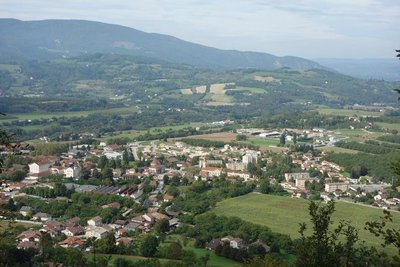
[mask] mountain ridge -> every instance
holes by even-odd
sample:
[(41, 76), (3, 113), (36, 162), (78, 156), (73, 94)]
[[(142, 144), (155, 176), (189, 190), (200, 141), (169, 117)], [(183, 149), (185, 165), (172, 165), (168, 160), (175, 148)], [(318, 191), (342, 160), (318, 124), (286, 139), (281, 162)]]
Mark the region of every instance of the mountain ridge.
[(5, 61), (19, 58), (45, 60), (63, 57), (69, 57), (89, 53), (112, 53), (151, 57), (177, 63), (191, 64), (197, 67), (220, 69), (255, 68), (269, 70), (285, 67), (299, 69), (326, 68), (313, 61), (293, 56), (278, 57), (268, 53), (232, 50), (223, 50), (182, 40), (173, 36), (156, 33), (148, 33), (125, 26), (85, 20), (60, 20), (56, 19), (32, 21), (25, 21), (3, 18), (0, 21), (0, 60)]

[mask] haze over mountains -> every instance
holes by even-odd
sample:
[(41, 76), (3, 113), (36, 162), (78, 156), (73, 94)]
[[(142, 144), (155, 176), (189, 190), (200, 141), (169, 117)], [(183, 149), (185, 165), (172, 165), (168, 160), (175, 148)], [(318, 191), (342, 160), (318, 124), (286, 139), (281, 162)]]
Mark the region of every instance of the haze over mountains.
[(338, 71), (344, 74), (350, 75), (355, 77), (367, 79), (373, 78), (374, 79), (383, 79), (389, 81), (400, 81), (400, 62), (397, 58), (387, 59), (336, 59), (325, 58), (321, 59), (316, 59), (317, 62), (325, 66)]
[(367, 59), (363, 60), (351, 59), (336, 59), (324, 58), (313, 61), (299, 57), (291, 56), (280, 57), (265, 53), (218, 49), (189, 42), (171, 36), (154, 33), (148, 33), (128, 27), (91, 21), (77, 20), (58, 20), (24, 21), (13, 19), (0, 19), (0, 61), (6, 62), (21, 59), (33, 59), (44, 60), (96, 53), (112, 53), (150, 57), (176, 63), (182, 63), (204, 68), (225, 69), (252, 68), (270, 70), (286, 67), (297, 69), (311, 69), (315, 68), (335, 70), (345, 74), (361, 78), (368, 78), (400, 81), (400, 62), (395, 59)]
[(315, 62), (301, 58), (289, 56), (285, 57), (278, 57), (267, 53), (245, 52), (230, 50), (223, 50), (187, 42), (171, 36), (153, 33), (147, 33), (127, 27), (97, 22), (77, 20), (54, 20), (32, 21), (22, 21), (14, 19), (0, 19), (0, 60), (11, 60), (17, 58), (40, 59), (50, 59), (65, 56), (74, 56), (85, 53), (115, 53), (151, 57), (177, 63), (190, 64), (199, 67), (226, 69), (247, 68), (274, 69), (285, 67), (300, 69), (324, 68)]

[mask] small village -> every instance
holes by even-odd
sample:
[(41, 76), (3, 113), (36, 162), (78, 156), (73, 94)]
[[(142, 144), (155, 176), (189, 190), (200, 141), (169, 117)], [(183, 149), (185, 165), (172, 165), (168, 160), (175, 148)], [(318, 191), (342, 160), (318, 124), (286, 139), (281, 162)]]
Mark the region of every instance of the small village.
[[(6, 181), (1, 184), (0, 200), (2, 204), (14, 203), (18, 216), (12, 220), (32, 225), (32, 229), (20, 233), (16, 238), (17, 248), (38, 250), (41, 236), (45, 233), (58, 240), (58, 245), (64, 248), (74, 248), (83, 251), (93, 251), (93, 243), (87, 241), (104, 239), (111, 234), (116, 246), (132, 246), (138, 233), (149, 233), (164, 224), (166, 233), (172, 233), (181, 226), (180, 216), (185, 213), (174, 200), (180, 195), (180, 190), (167, 190), (169, 184), (177, 188), (184, 187), (197, 181), (211, 184), (217, 178), (232, 183), (253, 184), (255, 192), (260, 189), (259, 178), (252, 170), (254, 166), (262, 162), (261, 172), (267, 171), (265, 163), (272, 163), (273, 159), (271, 153), (228, 144), (220, 148), (214, 147), (191, 146), (179, 140), (128, 143), (123, 145), (105, 143), (71, 145), (67, 151), (58, 156), (31, 156), (31, 151), (23, 151), (21, 158), (30, 158), (29, 171), (21, 181), (12, 182)], [(356, 202), (368, 195), (370, 200), (367, 205), (372, 205), (383, 209), (398, 210), (400, 206), (400, 199), (386, 195), (386, 190), (391, 184), (375, 183), (371, 177), (352, 179), (345, 175), (343, 167), (323, 159), (324, 152), (318, 154), (298, 152), (284, 152), (298, 171), (285, 173), (281, 181), (275, 177), (268, 177), (271, 183), (280, 187), (289, 198), (310, 198), (310, 188), (318, 188), (319, 198), (325, 201), (331, 200)], [(113, 196), (131, 201), (127, 206), (117, 200), (101, 204), (98, 215), (85, 219), (78, 216), (58, 216), (28, 205), (19, 205), (20, 201), (28, 198), (39, 199), (49, 203), (56, 201), (70, 203), (74, 201), (71, 196), (74, 192), (93, 196)], [(246, 244), (244, 240), (234, 236), (229, 235), (218, 239), (213, 239), (205, 244), (205, 248), (214, 251), (226, 243), (232, 248), (238, 249), (251, 245), (261, 245), (268, 253), (271, 245), (258, 240), (253, 244)], [(270, 131), (264, 136), (281, 136), (280, 132)], [(101, 182), (97, 184), (90, 182), (93, 177), (99, 177)], [(252, 130), (240, 130), (237, 134), (251, 134)], [(323, 136), (319, 130), (311, 131), (311, 135)], [(2, 219), (10, 219), (6, 215), (2, 215)], [(292, 136), (286, 135), (287, 140), (291, 140)], [(100, 216), (107, 213), (107, 218)], [(316, 172), (319, 177), (314, 176)]]

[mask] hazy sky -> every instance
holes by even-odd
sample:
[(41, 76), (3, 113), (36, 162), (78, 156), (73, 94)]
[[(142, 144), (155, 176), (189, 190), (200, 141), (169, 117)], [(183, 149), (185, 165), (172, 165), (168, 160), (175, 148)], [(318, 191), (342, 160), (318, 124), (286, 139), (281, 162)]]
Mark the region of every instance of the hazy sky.
[(132, 27), (143, 31), (167, 34), (189, 41), (219, 48), (267, 52), (281, 56), (286, 55), (293, 55), (311, 58), (325, 57), (346, 58), (393, 58), (395, 54), (394, 49), (400, 49), (400, 0), (249, 0), (113, 0), (67, 0), (63, 1), (51, 0), (0, 0), (0, 18), (15, 18), (24, 20), (59, 19), (80, 19), (100, 21)]

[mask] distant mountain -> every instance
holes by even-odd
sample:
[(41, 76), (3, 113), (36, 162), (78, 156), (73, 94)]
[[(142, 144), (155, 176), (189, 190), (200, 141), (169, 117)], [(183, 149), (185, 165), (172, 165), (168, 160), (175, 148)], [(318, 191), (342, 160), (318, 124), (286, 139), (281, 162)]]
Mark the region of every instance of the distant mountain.
[(112, 53), (151, 57), (176, 63), (183, 63), (201, 67), (220, 69), (255, 68), (269, 70), (287, 67), (301, 69), (324, 68), (316, 62), (293, 56), (279, 57), (267, 53), (249, 52), (244, 52), (232, 50), (223, 50), (187, 42), (171, 36), (152, 33), (146, 33), (135, 29), (122, 26), (90, 21), (76, 20), (54, 20), (32, 21), (22, 21), (14, 19), (0, 19), (0, 61), (11, 61), (17, 59), (37, 59), (42, 60), (96, 53)]
[(383, 79), (389, 81), (400, 81), (400, 60), (395, 58), (391, 59), (334, 59), (325, 58), (321, 59), (316, 59), (317, 62), (323, 65), (336, 70), (344, 74), (350, 75), (356, 77), (367, 79)]

